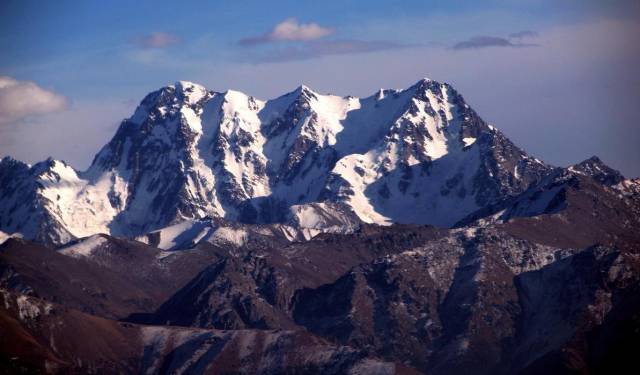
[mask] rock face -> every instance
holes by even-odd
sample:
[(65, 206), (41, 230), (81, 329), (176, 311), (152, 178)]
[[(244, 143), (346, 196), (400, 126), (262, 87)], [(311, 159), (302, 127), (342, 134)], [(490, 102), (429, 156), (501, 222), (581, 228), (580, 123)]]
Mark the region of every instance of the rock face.
[(521, 192), (547, 174), (551, 168), (525, 154), (496, 129), (486, 124), (449, 85), (425, 79), (404, 90), (383, 90), (365, 99), (319, 94), (304, 86), (274, 100), (262, 101), (235, 91), (216, 93), (190, 82), (180, 82), (149, 94), (129, 119), (123, 121), (112, 140), (98, 153), (88, 171), (78, 172), (61, 161), (49, 160), (31, 167), (7, 157), (0, 162), (0, 230), (9, 233), (19, 232), (29, 239), (56, 245), (97, 233), (136, 236), (186, 220), (220, 218), (249, 224), (290, 223), (311, 228), (350, 226), (359, 221), (378, 224), (411, 223), (451, 226), (474, 211)]
[[(3, 290), (0, 294), (0, 326), (4, 335), (0, 340), (0, 366), (9, 373), (122, 373), (220, 374), (233, 373), (258, 374), (291, 374), (306, 373), (339, 374), (417, 374), (418, 372), (397, 364), (369, 357), (363, 351), (333, 344), (303, 331), (267, 330), (244, 330), (226, 331), (191, 328), (141, 326), (104, 319), (32, 297), (12, 294)], [(5, 357), (8, 352), (13, 357)]]
[[(300, 372), (315, 373), (399, 373), (412, 371), (433, 374), (491, 374), (536, 373), (542, 369), (556, 373), (602, 371), (632, 366), (636, 359), (632, 351), (640, 342), (637, 334), (640, 321), (640, 265), (638, 232), (603, 245), (580, 248), (539, 243), (534, 230), (528, 239), (518, 235), (529, 218), (515, 218), (511, 222), (454, 229), (396, 225), (387, 227), (364, 225), (352, 234), (321, 234), (307, 241), (270, 246), (236, 246), (203, 242), (193, 250), (164, 251), (139, 243), (101, 235), (56, 250), (12, 238), (0, 247), (0, 289), (8, 306), (0, 312), (7, 337), (37, 341), (38, 347), (0, 345), (9, 358), (21, 358), (6, 365), (28, 368), (56, 364), (52, 371), (100, 371), (114, 366), (124, 372), (163, 371), (180, 368), (189, 373), (217, 373), (216, 367), (244, 373)], [(84, 342), (99, 342), (100, 353), (85, 350), (63, 337), (65, 329), (81, 329)], [(545, 235), (562, 243), (565, 230), (557, 222)]]
[(32, 166), (5, 157), (0, 163), (0, 368), (16, 373), (361, 374), (455, 374), (622, 373), (636, 367), (640, 325), (640, 180), (626, 178), (595, 157), (567, 168), (554, 168), (526, 155), (496, 129), (484, 123), (451, 86), (424, 79), (406, 90), (383, 90), (366, 99), (318, 94), (303, 86), (279, 98), (264, 102), (237, 92), (215, 93), (192, 83), (180, 82), (148, 95), (85, 172), (77, 172), (63, 162), (50, 159)]

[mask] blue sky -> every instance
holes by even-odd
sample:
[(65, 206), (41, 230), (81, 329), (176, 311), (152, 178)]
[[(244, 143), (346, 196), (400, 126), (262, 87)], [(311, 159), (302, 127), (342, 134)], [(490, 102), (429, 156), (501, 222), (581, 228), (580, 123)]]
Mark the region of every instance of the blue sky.
[[(128, 116), (146, 93), (178, 80), (192, 80), (220, 92), (232, 88), (263, 98), (271, 98), (305, 83), (317, 91), (366, 97), (380, 87), (405, 88), (424, 76), (453, 84), (485, 120), (503, 130), (512, 140), (532, 154), (552, 164), (567, 165), (597, 154), (606, 162), (630, 176), (640, 176), (640, 106), (640, 8), (637, 1), (544, 0), (494, 1), (323, 1), (168, 2), (92, 1), (3, 1), (0, 7), (0, 76), (6, 76), (10, 93), (0, 94), (0, 153), (31, 162), (51, 156), (64, 159), (80, 169), (86, 168), (96, 151), (111, 137), (121, 119)], [(24, 91), (40, 99), (40, 110), (16, 109)]]

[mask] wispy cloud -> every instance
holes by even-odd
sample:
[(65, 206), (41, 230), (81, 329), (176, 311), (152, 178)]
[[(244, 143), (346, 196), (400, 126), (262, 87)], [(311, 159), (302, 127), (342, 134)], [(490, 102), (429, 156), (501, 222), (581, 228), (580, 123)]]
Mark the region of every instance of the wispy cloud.
[(521, 31), (516, 33), (510, 34), (508, 38), (491, 36), (474, 36), (466, 40), (454, 44), (452, 48), (455, 50), (474, 49), (494, 47), (510, 47), (514, 48), (525, 47), (534, 47), (539, 46), (539, 44), (521, 41), (525, 38), (538, 36), (536, 32), (530, 31)]
[[(402, 48), (412, 47), (412, 45), (388, 41), (382, 41), (376, 40), (370, 41), (354, 39), (320, 40), (335, 33), (335, 29), (322, 26), (316, 23), (299, 23), (296, 18), (289, 18), (274, 26), (271, 30), (259, 36), (244, 38), (237, 43), (244, 47), (256, 47), (271, 44), (253, 51), (243, 52), (240, 60), (258, 63), (267, 62), (278, 62), (313, 59), (325, 56), (363, 53)], [(277, 42), (294, 42), (282, 45)]]
[(0, 76), (0, 125), (6, 124), (18, 121), (31, 116), (41, 115), (62, 110), (66, 108), (68, 104), (68, 100), (63, 96), (51, 91), (45, 89), (30, 81), (20, 81), (8, 76)]
[(269, 32), (259, 36), (245, 38), (239, 41), (239, 45), (248, 46), (283, 41), (307, 41), (316, 40), (335, 33), (333, 29), (321, 26), (315, 23), (299, 23), (296, 18), (289, 18), (274, 26)]
[(340, 40), (332, 40), (330, 41), (315, 41), (287, 47), (271, 49), (267, 51), (262, 51), (244, 56), (243, 60), (260, 63), (265, 62), (280, 62), (300, 60), (307, 60), (326, 56), (364, 53), (395, 49), (415, 47), (415, 45), (404, 44), (387, 41)]
[(147, 35), (143, 35), (132, 38), (131, 42), (135, 45), (142, 48), (146, 49), (165, 48), (174, 45), (182, 43), (182, 38), (174, 34), (162, 32), (154, 32)]

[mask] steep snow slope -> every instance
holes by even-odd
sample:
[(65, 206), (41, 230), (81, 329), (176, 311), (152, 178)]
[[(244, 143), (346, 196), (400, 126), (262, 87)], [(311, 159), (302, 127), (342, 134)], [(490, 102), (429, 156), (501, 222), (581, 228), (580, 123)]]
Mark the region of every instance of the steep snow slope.
[(246, 223), (290, 223), (313, 231), (352, 226), (354, 217), (368, 223), (389, 224), (396, 222), (449, 226), (478, 209), (521, 192), (548, 173), (551, 168), (525, 154), (494, 128), (484, 123), (451, 86), (425, 79), (404, 90), (382, 90), (365, 99), (319, 94), (304, 86), (273, 100), (262, 101), (235, 91), (216, 93), (194, 83), (181, 81), (147, 95), (131, 117), (123, 121), (112, 140), (102, 148), (87, 171), (77, 172), (63, 162), (51, 160), (31, 166), (6, 158), (0, 162), (0, 229), (8, 233), (21, 232), (26, 238), (57, 244), (99, 233), (129, 236), (137, 236), (188, 220), (219, 218)]
[[(375, 223), (416, 223), (449, 226), (465, 215), (504, 195), (510, 195), (522, 189), (545, 174), (548, 168), (518, 149), (495, 129), (485, 124), (450, 86), (427, 80), (422, 80), (407, 90), (366, 99), (379, 101), (386, 113), (395, 113), (390, 124), (386, 122), (385, 132), (364, 152), (346, 152), (333, 169), (329, 184), (330, 190), (336, 193), (339, 200), (350, 205), (363, 221)], [(385, 100), (398, 101), (403, 103), (394, 110)]]

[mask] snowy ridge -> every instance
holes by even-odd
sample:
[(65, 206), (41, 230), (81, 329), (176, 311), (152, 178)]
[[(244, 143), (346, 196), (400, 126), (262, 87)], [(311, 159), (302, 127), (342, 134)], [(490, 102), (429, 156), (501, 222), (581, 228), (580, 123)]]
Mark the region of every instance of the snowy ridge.
[(65, 255), (74, 257), (78, 258), (85, 257), (89, 257), (100, 247), (106, 244), (109, 241), (101, 235), (93, 235), (72, 245), (64, 247), (58, 251)]
[[(22, 233), (26, 238), (57, 245), (98, 233), (135, 237), (174, 225), (186, 231), (198, 231), (181, 222), (214, 218), (253, 224), (281, 223), (307, 231), (306, 238), (316, 232), (348, 230), (358, 221), (385, 225), (397, 222), (450, 226), (465, 216), (507, 196), (517, 195), (549, 172), (549, 167), (524, 153), (499, 132), (482, 121), (450, 85), (424, 79), (404, 90), (382, 90), (367, 98), (343, 97), (319, 94), (304, 86), (273, 100), (263, 101), (236, 91), (217, 93), (193, 83), (181, 81), (147, 95), (131, 117), (123, 121), (112, 140), (102, 148), (87, 171), (79, 173), (62, 161), (50, 160), (30, 166), (5, 157), (0, 164), (0, 229), (8, 233)], [(162, 248), (174, 248), (178, 243), (159, 241)]]
[[(640, 188), (637, 179), (625, 179), (620, 172), (607, 166), (596, 157), (592, 157), (580, 163), (564, 168), (555, 168), (537, 183), (532, 185), (519, 195), (507, 197), (497, 203), (483, 207), (457, 223), (456, 226), (466, 226), (472, 224), (485, 226), (497, 223), (504, 223), (516, 218), (535, 217), (539, 219), (541, 215), (556, 215), (563, 218), (567, 213), (567, 208), (572, 207), (574, 212), (589, 212), (595, 209), (591, 204), (600, 204), (609, 208), (615, 207), (614, 212), (618, 213), (622, 208), (629, 209), (637, 214), (640, 210), (638, 206), (640, 195)], [(633, 217), (622, 226), (633, 226), (638, 217)]]
[(353, 213), (344, 212), (344, 208), (331, 204), (315, 203), (306, 205), (292, 206), (288, 223), (258, 224), (244, 224), (218, 219), (205, 218), (201, 219), (188, 219), (172, 225), (135, 237), (135, 240), (169, 252), (193, 248), (200, 244), (207, 243), (226, 247), (239, 248), (253, 242), (262, 243), (268, 242), (273, 243), (309, 240), (321, 233), (351, 233), (359, 228), (359, 221)]
[(22, 238), (22, 236), (20, 233), (8, 234), (4, 232), (0, 231), (0, 245), (4, 243), (6, 241), (11, 238)]

